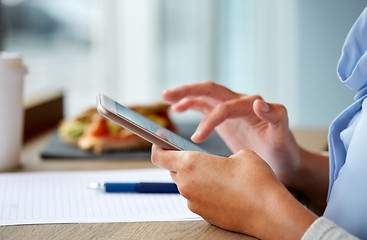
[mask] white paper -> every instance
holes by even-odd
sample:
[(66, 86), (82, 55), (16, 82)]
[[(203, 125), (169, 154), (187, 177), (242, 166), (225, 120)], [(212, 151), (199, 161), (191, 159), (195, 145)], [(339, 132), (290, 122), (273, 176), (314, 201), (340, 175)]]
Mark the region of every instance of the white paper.
[(199, 216), (193, 213), (188, 209), (186, 200), (180, 194), (152, 194), (130, 193), (106, 193), (102, 191), (88, 188), (88, 184), (92, 182), (137, 182), (142, 181), (153, 182), (172, 182), (168, 171), (160, 169), (136, 169), (132, 170), (97, 171), (40, 172), (22, 173), (0, 173), (0, 225), (34, 224), (57, 223), (86, 223), (111, 222), (167, 221), (202, 220)]

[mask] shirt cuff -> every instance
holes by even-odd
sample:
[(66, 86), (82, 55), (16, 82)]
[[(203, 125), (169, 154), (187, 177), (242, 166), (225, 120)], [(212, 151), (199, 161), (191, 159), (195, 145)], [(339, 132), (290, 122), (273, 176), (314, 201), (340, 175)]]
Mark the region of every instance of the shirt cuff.
[(320, 240), (333, 239), (354, 240), (358, 239), (341, 228), (331, 221), (324, 217), (320, 217), (315, 221), (312, 224), (303, 235), (302, 240)]

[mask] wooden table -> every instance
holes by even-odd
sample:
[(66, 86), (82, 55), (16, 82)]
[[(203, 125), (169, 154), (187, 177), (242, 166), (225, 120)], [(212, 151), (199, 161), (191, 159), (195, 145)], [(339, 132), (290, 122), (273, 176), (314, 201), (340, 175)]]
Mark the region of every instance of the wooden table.
[[(224, 230), (209, 224), (204, 221), (177, 221), (175, 222), (152, 222), (118, 223), (62, 224), (42, 224), (32, 225), (0, 226), (0, 239), (254, 239), (251, 237)], [(98, 170), (121, 169), (146, 168), (154, 167), (149, 159), (131, 160), (98, 160), (94, 159), (84, 160), (69, 160), (65, 159), (61, 160), (42, 160), (39, 156), (40, 151), (43, 149), (51, 137), (52, 133), (48, 132), (30, 140), (24, 146), (22, 154), (22, 168), (18, 171), (41, 171), (64, 170)]]

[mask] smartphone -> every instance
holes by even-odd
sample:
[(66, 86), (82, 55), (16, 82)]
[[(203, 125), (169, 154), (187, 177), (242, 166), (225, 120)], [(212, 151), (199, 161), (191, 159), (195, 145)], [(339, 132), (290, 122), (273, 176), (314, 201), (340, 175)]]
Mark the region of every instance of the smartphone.
[(149, 119), (117, 102), (106, 96), (99, 94), (97, 97), (97, 109), (100, 114), (110, 120), (127, 129), (153, 144), (157, 145), (163, 149), (170, 150), (179, 150), (198, 151), (207, 153), (207, 151), (203, 149), (196, 144), (190, 141), (157, 124)]

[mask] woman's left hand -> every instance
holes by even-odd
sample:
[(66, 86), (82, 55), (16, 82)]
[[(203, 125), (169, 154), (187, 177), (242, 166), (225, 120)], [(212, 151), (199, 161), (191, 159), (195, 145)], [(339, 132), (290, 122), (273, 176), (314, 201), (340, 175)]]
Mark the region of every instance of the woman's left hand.
[(163, 150), (153, 145), (151, 159), (155, 165), (169, 170), (173, 179), (176, 183), (182, 196), (187, 199), (189, 209), (203, 217), (206, 221), (225, 229), (251, 235), (263, 239), (300, 239), (302, 235), (316, 218), (314, 214), (302, 206), (286, 189), (277, 178), (268, 164), (252, 151), (248, 150), (242, 150), (227, 158), (199, 152)]

